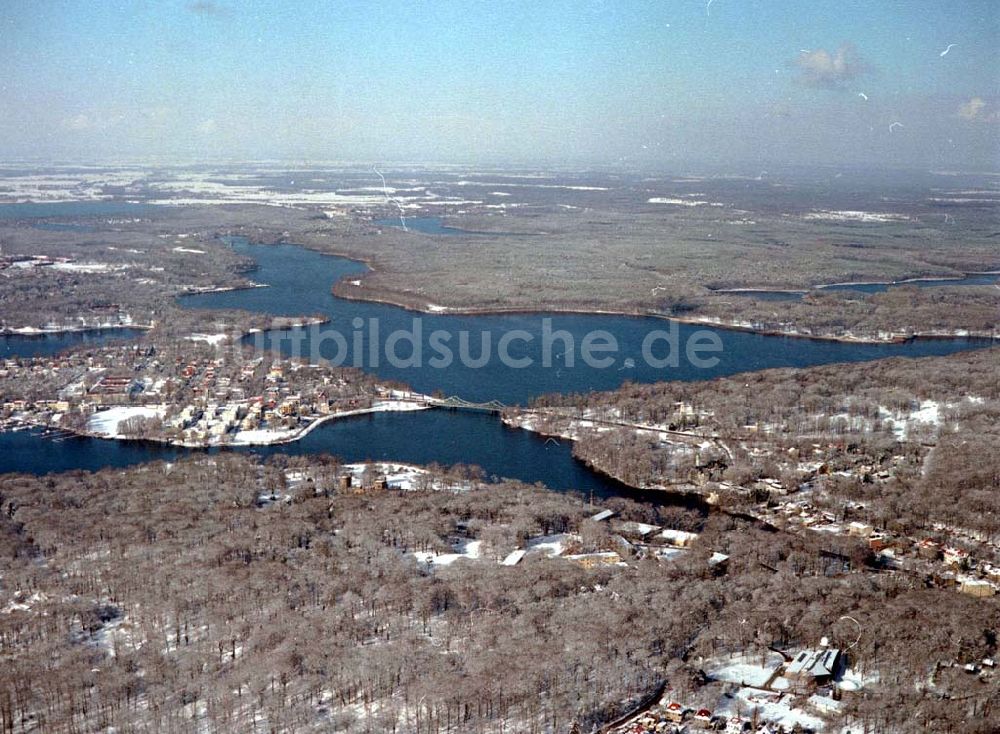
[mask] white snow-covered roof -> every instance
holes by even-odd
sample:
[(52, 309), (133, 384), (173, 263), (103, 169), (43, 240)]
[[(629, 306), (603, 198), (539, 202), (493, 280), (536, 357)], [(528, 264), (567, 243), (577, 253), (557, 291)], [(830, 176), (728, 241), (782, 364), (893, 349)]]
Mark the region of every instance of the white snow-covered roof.
[(510, 566), (517, 565), (522, 560), (526, 553), (526, 551), (522, 549), (518, 549), (513, 551), (502, 560), (501, 565)]
[(791, 675), (807, 675), (813, 677), (833, 676), (840, 653), (839, 649), (802, 650), (788, 666), (787, 673)]
[(718, 552), (713, 552), (708, 562), (709, 566), (714, 566), (728, 561), (729, 557), (728, 555)]
[(631, 521), (622, 523), (621, 528), (623, 532), (633, 533), (643, 537), (659, 529), (658, 526), (640, 522)]
[(668, 528), (663, 530), (660, 534), (660, 537), (676, 545), (682, 545), (692, 541), (698, 537), (698, 533), (695, 533)]

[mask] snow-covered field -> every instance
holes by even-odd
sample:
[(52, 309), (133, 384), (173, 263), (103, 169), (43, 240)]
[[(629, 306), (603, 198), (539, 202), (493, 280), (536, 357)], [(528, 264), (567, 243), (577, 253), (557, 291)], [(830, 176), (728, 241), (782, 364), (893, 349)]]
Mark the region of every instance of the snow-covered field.
[(420, 562), (429, 566), (447, 566), (461, 559), (476, 559), (480, 558), (481, 541), (475, 540), (463, 540), (455, 542), (453, 553), (438, 554), (431, 552), (416, 551), (411, 554)]
[(228, 337), (228, 335), (224, 333), (212, 334), (207, 334), (195, 333), (185, 338), (195, 342), (204, 342), (214, 346), (216, 346), (226, 341)]
[[(469, 483), (463, 480), (456, 480), (433, 478), (428, 470), (422, 467), (409, 464), (393, 462), (346, 463), (340, 467), (341, 476), (350, 476), (353, 487), (361, 487), (366, 478), (365, 474), (369, 471), (373, 472), (375, 477), (385, 479), (389, 489), (399, 491), (412, 491), (422, 489), (437, 491), (464, 492), (470, 489)], [(312, 479), (308, 472), (294, 470), (285, 473), (290, 489)], [(261, 497), (266, 501), (273, 501), (286, 498), (291, 499), (287, 494), (281, 497), (271, 496)]]
[(164, 406), (124, 406), (111, 408), (93, 414), (89, 419), (87, 425), (88, 432), (110, 438), (118, 438), (122, 437), (118, 429), (121, 422), (135, 416), (163, 418), (166, 410)]
[[(379, 475), (385, 478), (390, 488), (408, 491), (416, 489), (429, 474), (427, 470), (419, 466), (394, 462), (375, 462), (370, 464), (362, 463), (343, 464), (341, 471), (351, 475), (354, 485), (361, 485), (364, 473), (369, 467)], [(436, 481), (432, 486), (437, 490), (451, 489), (456, 490), (463, 490), (468, 488), (463, 484), (455, 483), (446, 484)], [(286, 473), (287, 480), (292, 483), (300, 482), (306, 479), (306, 474), (296, 471)]]
[(762, 665), (761, 655), (740, 655), (733, 657), (728, 656), (707, 660), (703, 667), (706, 673), (711, 677), (717, 680), (760, 687), (764, 686), (779, 667), (783, 664), (784, 660), (781, 655), (769, 651)]
[(234, 446), (261, 445), (265, 445), (293, 440), (303, 432), (299, 429), (255, 429), (253, 430), (242, 430), (236, 433), (229, 443)]
[(928, 427), (935, 431), (940, 427), (942, 419), (941, 412), (941, 406), (938, 402), (930, 400), (921, 401), (919, 408), (908, 413), (891, 413), (886, 409), (880, 407), (880, 417), (892, 424), (893, 431), (899, 440), (903, 441), (907, 440), (911, 433), (922, 427)]
[(431, 206), (449, 206), (474, 203), (458, 197), (443, 196), (427, 190), (424, 186), (404, 188), (383, 188), (379, 186), (354, 187), (335, 190), (320, 190), (312, 188), (302, 188), (297, 190), (277, 189), (248, 182), (224, 181), (218, 176), (178, 173), (171, 180), (149, 182), (148, 187), (154, 194), (148, 203), (164, 205), (195, 205), (250, 204), (291, 207), (322, 207), (327, 216), (336, 216), (352, 207), (384, 205), (390, 195), (394, 204), (408, 210)]
[(0, 203), (14, 203), (33, 202), (56, 203), (75, 201), (97, 201), (112, 198), (104, 192), (106, 188), (127, 186), (143, 175), (136, 169), (107, 169), (81, 170), (75, 167), (73, 171), (16, 175), (7, 175), (0, 177)]
[[(248, 204), (288, 207), (322, 207), (328, 216), (339, 216), (358, 206), (383, 206), (390, 196), (395, 204), (407, 210), (417, 210), (429, 206), (452, 206), (466, 204), (482, 204), (482, 201), (436, 193), (425, 185), (412, 181), (396, 181), (394, 185), (381, 186), (377, 175), (372, 173), (372, 185), (325, 188), (332, 181), (315, 177), (316, 168), (254, 166), (253, 170), (242, 173), (174, 169), (169, 172), (132, 167), (52, 170), (36, 174), (0, 173), (0, 203), (56, 203), (111, 200), (120, 197), (124, 188), (134, 200), (157, 205), (203, 205)], [(603, 187), (575, 186), (550, 184), (454, 182), (446, 181), (445, 185), (542, 187), (587, 191), (604, 191)], [(264, 184), (262, 180), (272, 178), (276, 172), (288, 175), (287, 187)], [(302, 176), (296, 187), (296, 171)], [(496, 196), (510, 195), (499, 191)]]
[(881, 212), (869, 212), (854, 210), (819, 210), (803, 214), (802, 218), (808, 220), (880, 223), (911, 220), (908, 216), (900, 214)]
[(133, 266), (126, 264), (113, 264), (97, 262), (55, 262), (50, 267), (54, 270), (82, 273), (101, 273), (119, 271), (127, 269)]
[[(390, 488), (410, 491), (418, 488), (424, 479), (430, 473), (425, 469), (415, 465), (390, 462), (377, 462), (372, 465), (376, 472), (384, 476)], [(343, 469), (350, 472), (356, 483), (360, 483), (363, 474), (367, 467), (365, 463), (354, 463), (344, 465)], [(463, 483), (444, 483), (435, 481), (432, 485), (435, 490), (448, 490), (461, 491), (469, 488)]]
[(579, 536), (564, 533), (560, 533), (533, 538), (527, 541), (526, 548), (527, 553), (532, 554), (543, 554), (551, 557), (560, 556), (565, 552), (567, 545), (571, 542), (579, 539)]
[(140, 324), (134, 323), (130, 315), (123, 315), (119, 321), (98, 321), (88, 322), (85, 317), (78, 317), (77, 321), (59, 324), (51, 322), (40, 327), (26, 326), (0, 330), (0, 333), (7, 333), (28, 336), (109, 329), (128, 328), (144, 329), (151, 328), (152, 324)]
[(689, 207), (707, 206), (714, 207), (726, 207), (724, 203), (712, 202), (705, 200), (659, 197), (652, 197), (647, 200), (647, 203), (654, 204), (662, 204)]

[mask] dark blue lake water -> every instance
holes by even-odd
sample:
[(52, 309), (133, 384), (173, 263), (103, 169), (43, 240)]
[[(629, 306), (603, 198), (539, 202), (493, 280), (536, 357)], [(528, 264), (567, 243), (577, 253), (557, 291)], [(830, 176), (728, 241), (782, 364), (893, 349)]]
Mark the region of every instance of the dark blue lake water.
[(906, 286), (914, 286), (920, 288), (929, 288), (947, 286), (973, 286), (992, 285), (1000, 281), (1000, 274), (971, 274), (961, 279), (932, 279), (905, 281), (890, 283), (874, 283), (842, 284), (823, 286), (822, 290), (854, 291), (872, 294), (885, 292), (891, 288)]
[(786, 301), (801, 300), (805, 293), (790, 291), (781, 291), (759, 290), (748, 289), (744, 290), (725, 290), (717, 291), (720, 295), (752, 298), (763, 301)]
[(136, 338), (145, 331), (139, 329), (119, 328), (117, 329), (103, 329), (36, 335), (0, 335), (0, 358), (7, 358), (15, 356), (28, 357), (49, 356), (71, 348), (86, 346), (94, 347), (118, 341), (124, 341)]
[(324, 453), (340, 457), (343, 461), (388, 460), (411, 463), (470, 464), (481, 466), (489, 477), (508, 477), (531, 483), (540, 482), (553, 489), (573, 490), (601, 497), (629, 494), (640, 498), (644, 493), (630, 491), (626, 486), (588, 470), (585, 465), (572, 457), (570, 442), (549, 440), (532, 433), (507, 427), (494, 417), (484, 413), (432, 410), (419, 412), (370, 414), (332, 421), (322, 425), (297, 442), (274, 446), (195, 451), (152, 443), (73, 437), (62, 439), (46, 438), (34, 431), (0, 433), (0, 472), (46, 473), (79, 469), (96, 470), (106, 467), (122, 467), (155, 460), (172, 461), (192, 453), (215, 453), (227, 450), (263, 456), (276, 454), (305, 455)]
[[(344, 364), (359, 366), (385, 379), (404, 382), (423, 393), (439, 391), (478, 402), (496, 399), (508, 404), (526, 404), (531, 398), (550, 392), (575, 393), (616, 388), (626, 381), (698, 380), (775, 367), (800, 367), (837, 362), (857, 362), (894, 356), (923, 357), (988, 346), (988, 341), (968, 339), (920, 339), (900, 344), (860, 344), (770, 336), (725, 329), (710, 329), (668, 321), (660, 318), (586, 314), (523, 314), (473, 315), (423, 314), (388, 305), (337, 298), (330, 292), (334, 282), (364, 273), (366, 266), (343, 258), (331, 257), (291, 245), (249, 245), (243, 240), (232, 240), (233, 248), (260, 263), (252, 278), (271, 287), (187, 296), (180, 301), (188, 308), (228, 308), (281, 315), (321, 314), (331, 319), (328, 325), (260, 334), (248, 340), (266, 349), (276, 349), (314, 361), (320, 357)], [(583, 341), (599, 331), (612, 338), (619, 349), (596, 356), (610, 361), (607, 367), (588, 366), (583, 359)], [(687, 356), (694, 339), (702, 340), (716, 339), (722, 350), (701, 355), (719, 360), (712, 367), (699, 367)], [(506, 365), (499, 357), (499, 341), (516, 330), (522, 337), (508, 343), (508, 355), (523, 367)], [(664, 335), (653, 340), (648, 351), (659, 361), (677, 354), (676, 363), (662, 364), (644, 358), (643, 344), (651, 335)], [(432, 336), (436, 331), (452, 353), (451, 365), (442, 368), (443, 351), (435, 348)], [(481, 367), (474, 366), (487, 344), (492, 357)], [(390, 336), (400, 335), (392, 349), (398, 364), (389, 361)]]

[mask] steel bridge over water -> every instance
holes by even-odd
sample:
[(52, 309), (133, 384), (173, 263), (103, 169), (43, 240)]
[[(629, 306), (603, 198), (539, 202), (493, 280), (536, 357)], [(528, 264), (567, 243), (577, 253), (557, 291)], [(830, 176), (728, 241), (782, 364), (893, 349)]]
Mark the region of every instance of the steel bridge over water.
[(479, 403), (468, 401), (457, 396), (450, 396), (446, 398), (428, 398), (425, 402), (432, 407), (462, 410), (496, 413), (502, 412), (507, 406), (499, 401), (495, 400)]

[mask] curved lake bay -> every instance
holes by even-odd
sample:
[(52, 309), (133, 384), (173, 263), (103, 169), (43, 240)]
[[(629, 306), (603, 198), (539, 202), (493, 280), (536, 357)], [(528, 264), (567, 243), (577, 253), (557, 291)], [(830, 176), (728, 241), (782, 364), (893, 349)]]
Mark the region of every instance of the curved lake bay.
[[(245, 240), (232, 239), (233, 248), (259, 262), (252, 279), (269, 287), (186, 296), (180, 300), (188, 308), (238, 309), (285, 316), (322, 315), (330, 320), (327, 324), (250, 336), (247, 342), (307, 359), (323, 358), (360, 367), (383, 378), (403, 382), (424, 393), (441, 392), (477, 402), (498, 400), (506, 404), (526, 404), (531, 398), (548, 393), (572, 393), (614, 389), (626, 381), (700, 380), (775, 367), (801, 367), (838, 362), (858, 362), (894, 356), (914, 357), (940, 355), (988, 345), (989, 341), (973, 339), (916, 339), (905, 343), (867, 344), (775, 336), (685, 324), (649, 316), (560, 313), (516, 313), (479, 315), (417, 312), (390, 305), (335, 297), (330, 288), (339, 280), (362, 283), (355, 288), (363, 298), (363, 280), (350, 280), (367, 271), (363, 264), (290, 245), (249, 245)], [(589, 366), (582, 357), (589, 334), (592, 346), (615, 342), (617, 350), (592, 352), (592, 357), (607, 362), (607, 366)], [(433, 360), (441, 355), (430, 339), (436, 331), (448, 338), (443, 342), (452, 353), (451, 365), (442, 368)], [(508, 361), (498, 355), (501, 340), (515, 331), (519, 337), (507, 343)], [(701, 367), (689, 355), (689, 346), (694, 354), (713, 363)], [(477, 367), (487, 346), (491, 359)], [(648, 340), (651, 360), (644, 357), (643, 343)], [(389, 346), (399, 359), (392, 361), (386, 351)], [(393, 344), (386, 343), (394, 333), (401, 336)], [(465, 342), (467, 361), (460, 357)]]
[[(837, 362), (859, 362), (893, 356), (915, 357), (947, 354), (988, 345), (988, 341), (965, 339), (920, 339), (898, 344), (862, 344), (773, 336), (688, 325), (653, 317), (559, 313), (519, 313), (484, 315), (414, 312), (390, 305), (335, 297), (330, 289), (336, 281), (357, 278), (367, 270), (363, 264), (292, 245), (253, 245), (234, 237), (230, 245), (259, 263), (252, 280), (268, 287), (187, 296), (179, 300), (186, 308), (235, 309), (285, 316), (320, 315), (330, 320), (322, 325), (249, 336), (245, 341), (311, 359), (317, 356), (360, 366), (386, 380), (399, 380), (422, 392), (456, 395), (471, 401), (499, 400), (507, 404), (524, 404), (536, 396), (552, 392), (570, 393), (613, 389), (626, 381), (699, 380), (774, 367), (801, 367)], [(571, 445), (505, 426), (494, 415), (429, 409), (414, 413), (382, 413), (327, 422), (294, 443), (277, 446), (234, 449), (259, 455), (329, 453), (348, 461), (387, 460), (416, 463), (477, 464), (490, 477), (507, 477), (604, 496), (636, 494), (620, 483), (594, 473), (572, 457)], [(71, 437), (52, 439), (33, 431), (0, 434), (0, 471), (46, 472), (119, 466), (160, 459), (170, 461), (192, 451), (155, 444)], [(585, 339), (599, 331), (613, 339), (618, 349), (597, 354), (607, 366), (588, 366), (582, 357)], [(701, 354), (714, 362), (710, 368), (693, 364), (686, 349), (692, 339), (711, 336), (722, 349)], [(447, 333), (454, 358), (448, 368), (434, 366), (430, 336), (435, 332)], [(401, 331), (419, 339), (398, 338), (393, 351), (404, 360), (415, 358), (413, 342), (421, 343), (420, 366), (399, 366), (386, 357), (388, 336)], [(480, 359), (487, 342), (492, 355), (482, 367), (465, 364), (459, 354), (463, 331), (469, 359)], [(506, 364), (498, 356), (498, 343), (514, 331), (521, 337), (507, 343), (507, 355), (520, 366)], [(654, 332), (661, 334), (649, 350), (656, 364), (643, 357), (643, 342)], [(50, 338), (44, 351), (49, 353), (58, 337)], [(340, 345), (331, 332), (344, 337)], [(372, 344), (379, 357), (372, 360)]]

